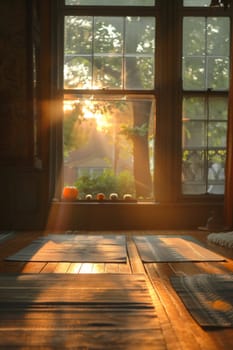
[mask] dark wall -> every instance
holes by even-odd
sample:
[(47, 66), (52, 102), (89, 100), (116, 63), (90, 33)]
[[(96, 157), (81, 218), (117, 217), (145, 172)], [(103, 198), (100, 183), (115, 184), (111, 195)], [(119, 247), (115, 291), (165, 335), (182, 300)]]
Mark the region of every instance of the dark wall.
[(31, 8), (28, 1), (24, 0), (12, 0), (10, 1), (0, 1), (0, 104), (0, 179), (1, 183), (0, 206), (0, 229), (8, 228), (6, 229), (29, 227), (34, 228), (43, 226), (45, 212), (42, 203), (43, 198), (45, 171), (36, 169), (34, 165), (34, 119), (32, 107), (32, 88), (33, 80), (32, 68), (31, 23)]
[(31, 125), (27, 112), (27, 66), (28, 62), (27, 51), (27, 25), (25, 7), (25, 1), (21, 0), (14, 0), (10, 1), (0, 1), (0, 14), (1, 18), (0, 23), (0, 78), (0, 116), (1, 120), (0, 139), (0, 156), (1, 164), (6, 163), (10, 164), (29, 163), (31, 156), (31, 137), (28, 131)]

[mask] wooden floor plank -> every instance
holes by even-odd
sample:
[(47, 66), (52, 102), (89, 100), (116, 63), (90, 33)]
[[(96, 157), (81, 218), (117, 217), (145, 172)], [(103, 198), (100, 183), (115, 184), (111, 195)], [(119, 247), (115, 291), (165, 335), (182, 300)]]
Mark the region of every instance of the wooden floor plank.
[(80, 263), (71, 263), (68, 270), (67, 269), (67, 273), (79, 273), (80, 269), (82, 264)]
[(93, 271), (93, 263), (83, 263), (82, 262), (81, 267), (79, 271), (80, 274), (92, 273)]
[(132, 273), (131, 268), (129, 263), (129, 259), (127, 257), (127, 263), (125, 264), (119, 264), (119, 272), (122, 273)]
[[(107, 331), (99, 329), (98, 331), (83, 331), (79, 332), (75, 331), (71, 332), (64, 329), (63, 330), (51, 331), (50, 330), (44, 331), (30, 331), (16, 332), (6, 331), (0, 332), (0, 345), (4, 350), (11, 349), (13, 343), (13, 349), (41, 349), (45, 350), (58, 349), (77, 349), (84, 350), (82, 349), (100, 350), (104, 349), (123, 350), (146, 350), (150, 349), (157, 350), (166, 350), (165, 346), (161, 346), (159, 341), (156, 338), (156, 334), (155, 330), (151, 330), (150, 334), (145, 337), (145, 332), (141, 331), (140, 329), (127, 331), (117, 330)], [(21, 346), (23, 344), (29, 344), (26, 348)]]
[[(105, 263), (73, 263), (23, 262), (13, 262), (3, 260), (8, 256), (18, 251), (40, 236), (46, 235), (52, 232), (20, 232), (0, 244), (0, 273), (9, 276), (15, 273), (40, 275), (48, 285), (51, 281), (51, 275), (55, 277), (60, 274), (73, 278), (78, 274), (85, 289), (85, 277), (87, 273), (94, 277), (89, 283), (89, 287), (98, 285), (102, 288), (108, 288), (104, 279), (105, 275), (117, 276), (121, 275), (125, 284), (129, 274), (135, 276), (139, 273), (145, 275), (148, 289), (158, 316), (156, 320), (151, 321), (150, 315), (145, 312), (138, 323), (138, 314), (127, 311), (128, 316), (132, 329), (127, 329), (126, 324), (122, 323), (125, 317), (124, 313), (119, 312), (112, 320), (112, 330), (106, 329), (105, 318), (109, 321), (112, 314), (106, 308), (104, 318), (99, 310), (90, 312), (87, 319), (79, 307), (80, 324), (76, 323), (77, 315), (69, 310), (42, 310), (46, 315), (46, 321), (31, 310), (23, 315), (23, 322), (27, 322), (27, 330), (22, 330), (23, 324), (16, 311), (15, 318), (11, 318), (2, 305), (0, 312), (0, 348), (8, 350), (11, 344), (15, 344), (15, 348), (24, 341), (39, 349), (38, 343), (44, 350), (62, 346), (65, 350), (74, 348), (74, 344), (83, 343), (83, 349), (89, 348), (98, 350), (98, 339), (103, 337), (101, 350), (108, 347), (107, 343), (109, 339), (117, 344), (117, 350), (141, 349), (146, 350), (151, 349), (160, 350), (160, 342), (156, 343), (152, 331), (143, 345), (135, 338), (135, 334), (142, 337), (146, 336), (139, 326), (154, 325), (154, 333), (159, 327), (162, 332), (167, 350), (177, 349), (182, 350), (226, 350), (233, 349), (233, 329), (202, 329), (193, 319), (170, 284), (170, 277), (176, 275), (193, 275), (197, 273), (211, 273), (216, 274), (233, 272), (233, 250), (224, 248), (208, 243), (207, 238), (208, 232), (194, 231), (159, 231), (152, 230), (139, 232), (126, 231), (128, 256), (126, 263), (113, 264)], [(143, 264), (138, 254), (137, 249), (132, 239), (134, 234), (138, 235), (157, 234), (175, 234), (190, 235), (204, 243), (206, 247), (217, 253), (225, 256), (227, 260), (223, 262), (202, 262), (196, 263), (192, 262), (176, 263), (151, 263)], [(73, 293), (64, 292), (66, 288), (66, 282), (60, 287), (61, 297), (68, 298)], [(77, 234), (103, 234), (101, 231), (93, 232), (77, 231)], [(81, 300), (84, 296), (83, 292), (73, 294), (74, 298)], [(115, 295), (121, 296), (121, 283), (117, 283), (119, 291)], [(82, 325), (89, 325), (89, 331), (82, 329)], [(47, 298), (53, 298), (52, 292), (48, 292)], [(86, 294), (91, 300), (92, 296), (90, 291)], [(100, 298), (100, 292), (96, 292), (96, 298)], [(55, 325), (60, 326), (60, 330), (55, 330)], [(117, 230), (115, 234), (124, 234)], [(11, 294), (5, 295), (6, 300)], [(142, 295), (140, 300), (146, 300)], [(56, 321), (61, 317), (61, 323)], [(68, 331), (65, 324), (70, 326)], [(38, 322), (35, 330), (36, 318)], [(104, 234), (113, 234), (110, 231)], [(134, 298), (138, 297), (136, 292)]]
[(93, 266), (92, 272), (95, 273), (104, 273), (105, 271), (105, 265), (107, 264), (103, 263), (94, 263)]
[(227, 264), (225, 263), (219, 263), (217, 264), (213, 262), (214, 263), (203, 262), (202, 264), (201, 262), (199, 266), (201, 273), (219, 274), (225, 274), (233, 272), (230, 270), (229, 269)]
[(46, 263), (42, 262), (27, 262), (27, 264), (26, 262), (21, 270), (22, 273), (40, 273), (43, 269), (45, 267)]
[(41, 271), (41, 273), (50, 273), (54, 272), (58, 264), (57, 262), (48, 262), (50, 263), (46, 263), (46, 264)]
[(9, 273), (20, 272), (24, 269), (25, 263), (23, 262), (20, 263), (16, 262), (9, 262), (1, 261), (0, 264), (0, 273)]
[(210, 335), (209, 335), (197, 324), (195, 322), (190, 315), (169, 283), (167, 278), (162, 279), (157, 277), (157, 273), (154, 269), (154, 264), (149, 264), (146, 267), (149, 275), (156, 291), (169, 319), (172, 327), (178, 340), (179, 349), (192, 350), (215, 350), (220, 349), (217, 345), (215, 340), (213, 341)]
[[(108, 349), (121, 349), (166, 350), (166, 346), (158, 317), (148, 290), (145, 275), (119, 274), (80, 274), (76, 275), (56, 273), (48, 274), (30, 274), (0, 275), (0, 347), (5, 349), (10, 348), (25, 348), (38, 347), (55, 349), (57, 345), (55, 337), (59, 337), (59, 349), (67, 349), (71, 348), (80, 349)], [(79, 343), (74, 343), (75, 339)]]
[(145, 271), (142, 261), (140, 260), (138, 252), (136, 247), (132, 239), (128, 236), (127, 239), (127, 248), (130, 264), (131, 268), (133, 273), (144, 273)]
[(119, 273), (119, 264), (109, 263), (110, 264), (106, 264), (105, 267), (105, 272), (108, 273)]
[(66, 262), (62, 262), (61, 264), (61, 262), (57, 264), (54, 270), (55, 273), (65, 273), (69, 270), (70, 264), (71, 263)]

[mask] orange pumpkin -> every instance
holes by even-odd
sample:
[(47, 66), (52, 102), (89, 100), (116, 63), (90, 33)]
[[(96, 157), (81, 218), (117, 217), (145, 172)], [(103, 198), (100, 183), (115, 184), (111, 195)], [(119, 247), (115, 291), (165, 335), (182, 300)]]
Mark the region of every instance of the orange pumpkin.
[(103, 193), (98, 193), (96, 197), (98, 201), (99, 200), (104, 200), (105, 198), (105, 194)]
[(78, 189), (74, 186), (65, 186), (63, 189), (62, 198), (66, 200), (70, 200), (73, 201), (77, 199), (78, 195)]

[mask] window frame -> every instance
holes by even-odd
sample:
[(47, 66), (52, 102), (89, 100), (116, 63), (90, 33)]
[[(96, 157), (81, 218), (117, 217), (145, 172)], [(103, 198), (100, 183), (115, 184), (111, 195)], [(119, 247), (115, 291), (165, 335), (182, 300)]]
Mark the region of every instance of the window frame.
[[(188, 17), (228, 17), (230, 22), (230, 30), (229, 37), (230, 35), (229, 51), (229, 55), (230, 59), (229, 60), (230, 64), (229, 71), (229, 85), (230, 83), (230, 78), (232, 67), (232, 56), (233, 34), (232, 35), (233, 28), (232, 23), (233, 19), (232, 12), (232, 3), (230, 8), (226, 9), (222, 7), (221, 8), (213, 7), (214, 8), (206, 7), (189, 7), (181, 6), (181, 22), (183, 22), (183, 18)], [(230, 86), (229, 86), (228, 90), (212, 90), (208, 89), (204, 90), (185, 90), (181, 86), (181, 95), (182, 93), (181, 104), (182, 104), (183, 97), (191, 97), (189, 96), (198, 97), (202, 97), (206, 99), (213, 97), (224, 97), (228, 98)], [(184, 200), (195, 200), (196, 197), (204, 201), (210, 199), (214, 201), (224, 200), (224, 194), (211, 194), (207, 192), (204, 194), (195, 195), (191, 194), (182, 194), (182, 182), (181, 185), (181, 195)], [(182, 58), (182, 52), (181, 55)]]
[[(155, 7), (140, 7), (88, 6), (65, 6), (62, 0), (57, 0), (55, 12), (58, 16), (53, 18), (53, 25), (55, 36), (53, 51), (54, 57), (58, 58), (53, 66), (53, 82), (57, 81), (53, 86), (53, 97), (56, 102), (55, 111), (57, 121), (51, 132), (52, 136), (52, 152), (53, 156), (51, 162), (53, 190), (56, 198), (60, 198), (63, 181), (62, 176), (58, 176), (63, 162), (62, 155), (62, 129), (61, 102), (64, 93), (77, 93), (77, 90), (65, 90), (61, 88), (63, 82), (61, 78), (60, 69), (63, 64), (63, 47), (58, 39), (64, 31), (63, 20), (63, 15), (72, 15), (76, 10), (80, 16), (86, 15), (91, 16), (120, 16), (124, 15), (156, 16), (156, 36), (155, 85), (153, 90), (134, 91), (122, 89), (122, 93), (144, 94), (154, 95), (157, 101), (156, 112), (155, 174), (154, 178), (155, 196), (155, 203), (190, 202), (206, 202), (210, 201), (223, 202), (224, 195), (207, 194), (195, 195), (182, 194), (181, 174), (182, 168), (182, 96), (191, 93), (183, 91), (182, 86), (182, 22), (184, 16), (229, 16), (231, 20), (231, 34), (232, 32), (232, 9), (220, 9), (204, 7), (200, 8), (192, 7), (183, 7), (182, 1), (166, 0), (157, 0)], [(91, 94), (93, 90), (81, 90), (86, 93)], [(101, 90), (94, 90), (95, 94), (101, 94)], [(231, 36), (231, 48), (232, 46), (232, 34)], [(119, 89), (115, 93), (119, 95)], [(60, 77), (58, 81), (56, 76)]]

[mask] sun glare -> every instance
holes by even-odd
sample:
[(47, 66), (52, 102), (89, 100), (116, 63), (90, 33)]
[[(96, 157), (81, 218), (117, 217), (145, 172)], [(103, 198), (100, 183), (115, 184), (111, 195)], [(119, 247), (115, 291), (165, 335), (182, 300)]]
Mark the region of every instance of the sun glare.
[(81, 104), (81, 108), (80, 110), (84, 120), (95, 120), (97, 130), (99, 131), (103, 131), (110, 128), (112, 126), (109, 120), (111, 120), (109, 113), (105, 111), (103, 113), (104, 107), (101, 103), (102, 102), (93, 101), (93, 98), (89, 98), (82, 101), (79, 100), (71, 101), (68, 100), (64, 101), (63, 108), (64, 114), (68, 114), (75, 110), (75, 105), (80, 104)]
[(66, 115), (67, 112), (72, 112), (74, 108), (74, 102), (72, 101), (64, 101), (63, 104), (63, 111)]

